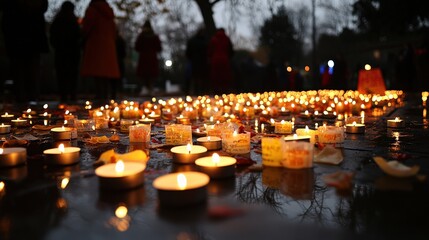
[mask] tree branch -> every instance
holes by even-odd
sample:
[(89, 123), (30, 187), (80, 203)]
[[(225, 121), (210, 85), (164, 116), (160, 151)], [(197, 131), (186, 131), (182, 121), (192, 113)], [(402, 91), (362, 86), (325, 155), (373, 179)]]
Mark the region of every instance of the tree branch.
[(219, 2), (223, 0), (215, 0), (211, 2), (210, 3), (210, 4), (212, 7)]

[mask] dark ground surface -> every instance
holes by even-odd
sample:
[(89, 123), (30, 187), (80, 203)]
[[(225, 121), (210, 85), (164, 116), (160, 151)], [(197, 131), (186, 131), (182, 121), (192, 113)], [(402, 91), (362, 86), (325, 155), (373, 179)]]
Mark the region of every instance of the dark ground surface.
[[(403, 106), (389, 111), (380, 117), (366, 116), (366, 134), (356, 135), (348, 134), (341, 150), (345, 160), (338, 166), (315, 164), (313, 168), (304, 170), (292, 170), (280, 168), (264, 168), (262, 172), (237, 171), (234, 179), (210, 182), (208, 187), (209, 197), (206, 204), (177, 209), (164, 209), (158, 206), (156, 190), (151, 185), (156, 177), (172, 171), (177, 171), (185, 166), (172, 164), (171, 156), (168, 151), (150, 150), (150, 160), (145, 171), (145, 184), (141, 187), (130, 191), (108, 192), (99, 189), (98, 180), (93, 171), (93, 164), (101, 153), (112, 148), (121, 153), (132, 149), (125, 134), (119, 143), (87, 144), (79, 138), (72, 143), (82, 148), (80, 164), (63, 168), (43, 166), (40, 156), (41, 150), (52, 147), (52, 141), (41, 134), (40, 139), (31, 143), (28, 150), (29, 156), (27, 165), (15, 168), (0, 169), (0, 179), (6, 183), (6, 192), (0, 196), (0, 239), (295, 239), (429, 239), (429, 186), (427, 180), (420, 181), (415, 178), (399, 179), (387, 176), (371, 159), (376, 155), (398, 160), (407, 165), (417, 164), (421, 167), (420, 174), (429, 175), (429, 122), (424, 114), (419, 95), (406, 96)], [(355, 173), (351, 192), (341, 193), (323, 183), (322, 176), (341, 170)], [(406, 128), (393, 130), (386, 127), (386, 119), (399, 116), (406, 121)], [(120, 203), (128, 206), (128, 217), (121, 220), (115, 217), (115, 210)], [(72, 174), (68, 188), (61, 190), (57, 183), (67, 174)], [(251, 158), (260, 163), (262, 157), (252, 150)], [(111, 131), (105, 130), (95, 134), (111, 136)], [(215, 218), (213, 213), (220, 213), (221, 217)], [(162, 130), (156, 127), (153, 132)]]

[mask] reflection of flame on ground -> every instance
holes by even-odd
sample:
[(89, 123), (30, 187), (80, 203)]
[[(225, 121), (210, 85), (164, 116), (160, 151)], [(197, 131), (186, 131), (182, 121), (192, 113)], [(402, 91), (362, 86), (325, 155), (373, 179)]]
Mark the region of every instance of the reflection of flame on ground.
[(109, 224), (110, 225), (114, 227), (117, 230), (121, 232), (127, 231), (129, 227), (131, 219), (131, 217), (126, 213), (128, 213), (128, 209), (123, 205), (121, 205), (117, 207), (115, 211), (115, 216), (111, 217), (108, 222)]

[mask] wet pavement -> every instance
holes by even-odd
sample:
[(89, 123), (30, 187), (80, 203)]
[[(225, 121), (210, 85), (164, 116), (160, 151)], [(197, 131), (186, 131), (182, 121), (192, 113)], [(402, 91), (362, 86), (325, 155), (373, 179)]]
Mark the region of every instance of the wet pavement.
[[(365, 134), (347, 134), (341, 151), (345, 159), (339, 166), (316, 164), (311, 169), (295, 170), (280, 168), (265, 168), (261, 171), (253, 172), (243, 168), (237, 170), (235, 179), (211, 181), (208, 187), (209, 197), (207, 203), (178, 209), (166, 209), (158, 206), (156, 190), (152, 186), (153, 179), (172, 171), (179, 171), (190, 166), (172, 164), (171, 153), (157, 149), (150, 150), (150, 160), (145, 171), (145, 182), (143, 186), (133, 190), (115, 192), (100, 190), (93, 164), (101, 153), (112, 148), (121, 154), (136, 148), (130, 144), (124, 134), (120, 143), (89, 144), (79, 139), (72, 143), (82, 148), (79, 164), (67, 167), (46, 167), (40, 157), (41, 150), (52, 147), (51, 140), (40, 140), (28, 148), (29, 156), (27, 166), (0, 169), (0, 180), (5, 182), (5, 191), (0, 194), (0, 239), (351, 239), (429, 239), (429, 190), (428, 180), (423, 178), (394, 178), (383, 173), (373, 160), (372, 156), (382, 156), (387, 159), (399, 161), (406, 165), (419, 165), (421, 176), (429, 175), (429, 122), (418, 95), (406, 97), (403, 106), (389, 111), (378, 117), (367, 115)], [(342, 170), (354, 173), (351, 191), (340, 192), (324, 183), (322, 176)], [(386, 120), (398, 116), (405, 120), (406, 126), (401, 129), (391, 129), (386, 127)], [(115, 210), (122, 205), (128, 208), (127, 216), (119, 218), (115, 214)], [(70, 176), (70, 182), (63, 190), (59, 185), (64, 176)], [(252, 149), (251, 159), (261, 164), (261, 155)], [(97, 132), (101, 136), (112, 132)]]

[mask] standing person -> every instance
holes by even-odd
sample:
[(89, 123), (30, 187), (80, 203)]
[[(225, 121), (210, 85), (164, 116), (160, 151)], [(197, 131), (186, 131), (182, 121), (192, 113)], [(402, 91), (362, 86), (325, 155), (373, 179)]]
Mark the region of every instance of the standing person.
[(233, 81), (231, 61), (230, 60), (233, 54), (233, 47), (229, 37), (225, 34), (225, 30), (221, 28), (216, 31), (209, 43), (208, 50), (208, 55), (210, 67), (210, 78), (211, 88), (215, 94), (226, 93), (224, 92), (232, 90), (233, 85), (232, 81)]
[(50, 41), (52, 46), (55, 50), (55, 67), (59, 93), (60, 93), (60, 102), (76, 101), (76, 93), (78, 77), (78, 73), (80, 54), (80, 27), (78, 23), (77, 18), (74, 13), (75, 5), (69, 1), (64, 1), (60, 10), (55, 17), (50, 29)]
[(84, 43), (84, 47), (81, 71), (81, 76), (93, 78), (96, 84), (96, 99), (101, 100), (116, 99), (116, 89), (113, 87), (120, 76), (120, 72), (117, 59), (116, 44), (116, 38), (117, 36), (113, 10), (105, 0), (92, 0), (87, 9), (82, 24), (82, 30)]
[(208, 40), (206, 34), (205, 29), (202, 28), (197, 31), (197, 33), (187, 42), (186, 55), (190, 64), (191, 72), (189, 80), (186, 85), (185, 88), (188, 94), (204, 94), (208, 88), (207, 84), (208, 74), (209, 69), (207, 59), (207, 54)]
[(147, 20), (142, 27), (141, 33), (139, 34), (135, 43), (135, 49), (139, 54), (139, 58), (137, 68), (137, 76), (140, 77), (143, 85), (143, 88), (140, 94), (143, 95), (149, 94), (153, 94), (153, 88), (156, 81), (158, 77), (159, 73), (158, 53), (162, 50), (161, 42), (158, 36), (154, 33), (153, 29), (149, 20)]
[(48, 7), (48, 0), (3, 0), (2, 5), (3, 10), (2, 17), (2, 29), (4, 36), (5, 45), (10, 64), (10, 71), (13, 82), (14, 80), (13, 90), (17, 103), (22, 103), (34, 100), (37, 100), (39, 92), (40, 69), (41, 59), (41, 54), (49, 51), (48, 41), (46, 33), (44, 14)]

